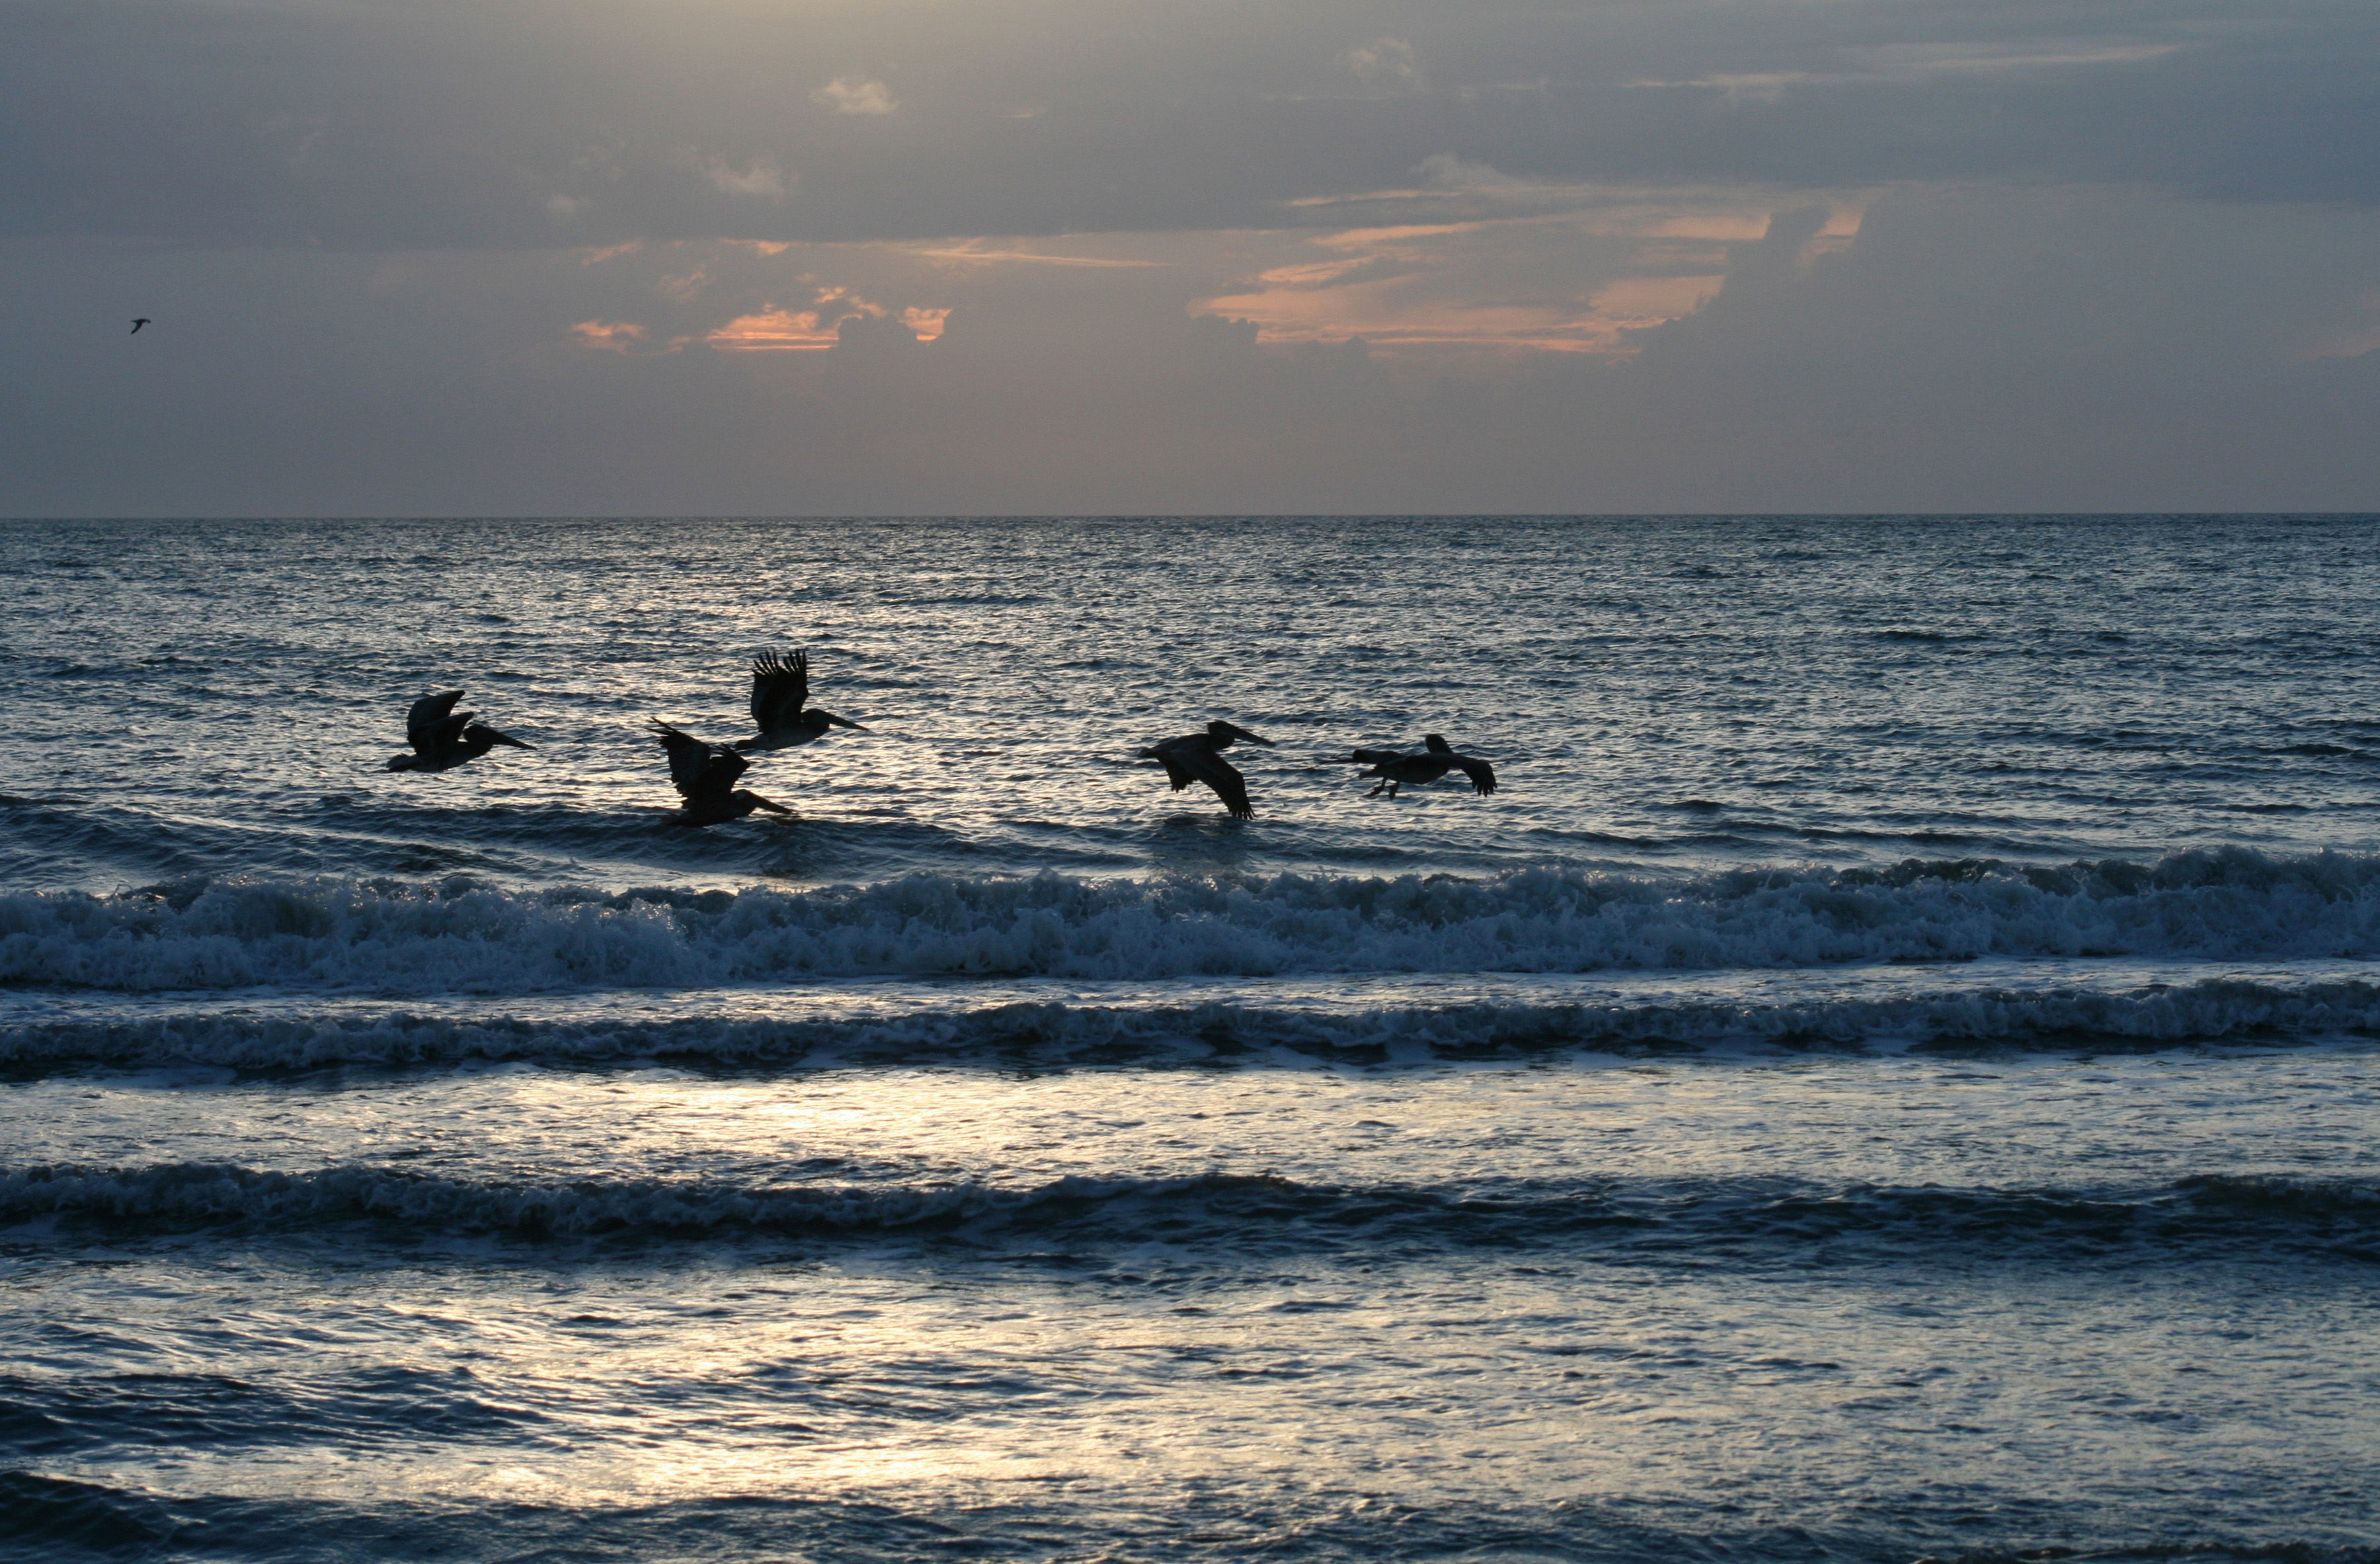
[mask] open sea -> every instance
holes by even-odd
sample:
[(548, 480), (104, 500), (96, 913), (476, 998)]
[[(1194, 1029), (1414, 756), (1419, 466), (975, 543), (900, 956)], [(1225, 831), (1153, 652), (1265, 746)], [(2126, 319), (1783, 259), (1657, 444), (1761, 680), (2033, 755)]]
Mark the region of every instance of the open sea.
[[(994, 1560), (1819, 1560), (2380, 1559), (2380, 517), (117, 522), (0, 524), (0, 1558), (47, 1564)], [(756, 759), (745, 784), (798, 813), (684, 830), (648, 719), (741, 737), (753, 654), (806, 647), (816, 701), (869, 728)], [(532, 744), (437, 775), (386, 772), (413, 698), (458, 686), (485, 721)], [(1233, 749), (1259, 813), (1242, 823), (1135, 752), (1219, 716), (1278, 742)], [(1376, 798), (1346, 756), (1433, 732), (1495, 764), (1493, 796), (1451, 779)]]

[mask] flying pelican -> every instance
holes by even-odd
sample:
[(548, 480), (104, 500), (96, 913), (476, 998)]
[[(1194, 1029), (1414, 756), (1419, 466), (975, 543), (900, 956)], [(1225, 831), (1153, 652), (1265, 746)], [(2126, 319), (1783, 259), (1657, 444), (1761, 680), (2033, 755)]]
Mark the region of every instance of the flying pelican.
[(393, 756), (385, 769), (394, 771), (441, 771), (479, 758), (498, 745), (532, 750), (533, 746), (491, 727), (473, 721), (476, 712), (452, 709), (466, 693), (459, 690), (421, 697), (408, 709), (406, 733), (414, 753)]
[(738, 819), (759, 808), (791, 816), (791, 809), (733, 785), (751, 764), (729, 746), (708, 744), (657, 720), (651, 724), (667, 753), (674, 782), (686, 806), (672, 823), (700, 827)]
[(1216, 793), (1234, 818), (1251, 819), (1255, 814), (1242, 774), (1220, 758), (1220, 751), (1241, 740), (1269, 747), (1274, 743), (1224, 721), (1210, 721), (1205, 732), (1171, 738), (1138, 751), (1139, 758), (1154, 758), (1161, 761), (1174, 792), (1180, 792), (1194, 781), (1202, 782)]
[(150, 318), (136, 318), (132, 323), (130, 334), (135, 334), (146, 324), (152, 323)]
[(1425, 735), (1426, 752), (1417, 754), (1391, 750), (1358, 749), (1353, 753), (1352, 762), (1373, 767), (1362, 775), (1382, 778), (1366, 796), (1378, 796), (1385, 787), (1390, 797), (1394, 798), (1401, 783), (1421, 784), (1435, 781), (1451, 770), (1462, 769), (1480, 794), (1493, 793), (1498, 785), (1492, 768), (1487, 761), (1455, 752), (1442, 735), (1433, 734)]
[(805, 745), (825, 734), (832, 726), (868, 732), (863, 725), (818, 708), (806, 706), (808, 689), (807, 651), (796, 650), (789, 660), (775, 652), (765, 652), (754, 660), (750, 707), (759, 735), (734, 743), (737, 751), (773, 750)]

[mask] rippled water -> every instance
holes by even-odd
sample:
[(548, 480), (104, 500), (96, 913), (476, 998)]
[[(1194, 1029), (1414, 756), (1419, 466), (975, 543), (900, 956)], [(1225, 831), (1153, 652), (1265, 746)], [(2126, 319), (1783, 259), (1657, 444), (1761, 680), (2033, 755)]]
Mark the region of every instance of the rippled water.
[[(2380, 522), (2371, 518), (153, 523), (2, 526), (0, 838), (0, 1516), (9, 1557), (66, 1559), (1861, 1558), (2031, 1553), (2298, 1558), (2380, 1547)], [(808, 647), (819, 701), (871, 729), (757, 760), (747, 783), (800, 814), (683, 830), (646, 719), (736, 737), (753, 651)], [(537, 745), (433, 777), (387, 773), (408, 700), (458, 685), (486, 720)], [(1244, 824), (1134, 753), (1217, 715), (1279, 741), (1237, 751), (1259, 814)], [(1497, 765), (1494, 796), (1448, 782), (1370, 800), (1345, 753), (1437, 731)]]

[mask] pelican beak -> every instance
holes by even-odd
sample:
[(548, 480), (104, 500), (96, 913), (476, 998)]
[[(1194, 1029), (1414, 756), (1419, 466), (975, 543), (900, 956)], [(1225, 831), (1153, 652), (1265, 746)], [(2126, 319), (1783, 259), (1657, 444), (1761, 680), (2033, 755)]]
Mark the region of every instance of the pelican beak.
[(1230, 729), (1237, 739), (1268, 747), (1274, 746), (1274, 742), (1232, 724)]
[(860, 731), (870, 731), (864, 724), (821, 710), (820, 714), (833, 726)]

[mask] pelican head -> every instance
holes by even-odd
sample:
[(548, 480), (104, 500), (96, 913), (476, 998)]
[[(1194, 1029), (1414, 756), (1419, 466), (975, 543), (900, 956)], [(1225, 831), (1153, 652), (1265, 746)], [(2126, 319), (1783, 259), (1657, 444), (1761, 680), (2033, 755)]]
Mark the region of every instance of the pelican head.
[(1259, 746), (1270, 747), (1275, 741), (1264, 738), (1226, 721), (1218, 719), (1208, 721), (1207, 732), (1217, 748), (1226, 747), (1236, 741), (1244, 741)]
[(1451, 745), (1441, 734), (1430, 734), (1425, 735), (1424, 741), (1427, 749), (1435, 753), (1447, 754), (1452, 753)]

